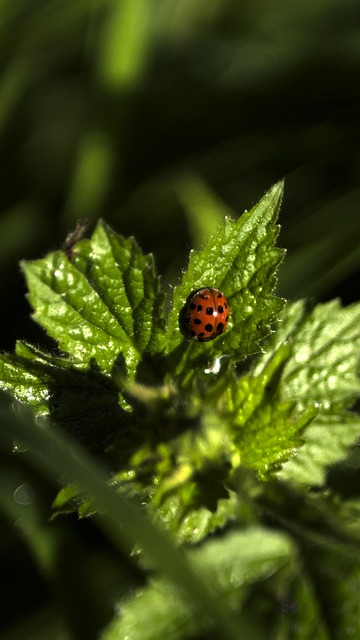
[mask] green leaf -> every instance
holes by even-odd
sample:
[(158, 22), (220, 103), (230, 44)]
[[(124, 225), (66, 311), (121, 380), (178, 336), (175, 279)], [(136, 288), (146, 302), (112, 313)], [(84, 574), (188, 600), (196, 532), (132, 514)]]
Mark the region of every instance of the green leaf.
[(349, 447), (357, 441), (360, 435), (360, 419), (355, 416), (346, 417), (317, 421), (306, 429), (303, 435), (304, 443), (295, 456), (288, 460), (278, 474), (281, 479), (311, 485), (320, 486), (325, 483), (327, 468), (345, 457)]
[(71, 260), (61, 251), (55, 251), (41, 260), (22, 263), (29, 290), (29, 299), (34, 309), (34, 317), (59, 344), (61, 349), (71, 355), (75, 362), (89, 363), (94, 360), (102, 371), (109, 373), (119, 357), (123, 359), (129, 374), (133, 375), (144, 351), (151, 354), (158, 350), (158, 341), (161, 330), (162, 297), (159, 291), (159, 282), (155, 274), (152, 256), (144, 256), (133, 238), (125, 239), (117, 235), (100, 220), (90, 240), (81, 241), (73, 247)]
[[(265, 580), (292, 562), (293, 548), (286, 536), (263, 529), (250, 528), (246, 531), (229, 534), (219, 540), (210, 541), (201, 548), (188, 553), (189, 559), (199, 570), (214, 592), (216, 598), (238, 612), (245, 605), (248, 585)], [(120, 640), (130, 637), (134, 640), (155, 640), (159, 638), (170, 638), (174, 640), (183, 640), (201, 634), (207, 637), (206, 632), (209, 628), (207, 616), (200, 616), (187, 601), (180, 597), (180, 593), (165, 581), (157, 578), (145, 589), (136, 593), (130, 601), (122, 604), (121, 613), (102, 636), (102, 640), (112, 640), (116, 638)], [(253, 631), (242, 629), (242, 619), (240, 615), (239, 626), (239, 637), (245, 637), (250, 640), (259, 637), (254, 624)]]
[(317, 409), (312, 405), (305, 409), (294, 401), (284, 401), (281, 397), (281, 388), (279, 378), (279, 369), (283, 369), (289, 350), (280, 348), (259, 376), (244, 376), (236, 387), (231, 390), (232, 420), (232, 442), (236, 447), (238, 460), (242, 464), (255, 470), (259, 477), (265, 478), (268, 473), (272, 472), (292, 456), (302, 443), (301, 438), (302, 433), (313, 420), (317, 413)]
[(304, 300), (286, 306), (280, 317), (276, 332), (267, 345), (267, 353), (259, 364), (260, 368), (270, 356), (273, 349), (286, 342), (291, 345), (291, 355), (284, 370), (282, 381), (282, 387), (284, 398), (302, 403), (305, 408), (310, 403), (319, 403), (322, 412), (336, 413), (349, 407), (360, 394), (360, 384), (358, 376), (360, 365), (360, 302), (344, 308), (337, 299), (327, 303), (318, 305), (308, 312)]
[[(259, 342), (270, 332), (270, 325), (274, 322), (284, 302), (272, 294), (276, 281), (276, 270), (283, 257), (283, 251), (274, 247), (278, 232), (277, 220), (283, 192), (283, 183), (278, 183), (269, 191), (251, 211), (245, 213), (236, 221), (227, 218), (215, 234), (211, 236), (202, 252), (191, 251), (188, 268), (183, 276), (181, 284), (174, 290), (172, 306), (169, 314), (166, 353), (173, 353), (180, 347), (187, 352), (180, 366), (183, 370), (222, 354), (233, 355), (239, 358), (259, 351)], [(207, 343), (187, 343), (180, 326), (181, 312), (191, 292), (206, 286), (219, 288), (228, 299), (231, 311), (230, 323), (226, 332), (215, 340)]]
[[(51, 416), (53, 422), (57, 424), (92, 451), (104, 456), (107, 451), (108, 462), (113, 455), (120, 464), (119, 450), (126, 454), (130, 445), (127, 434), (130, 415), (124, 406), (117, 388), (112, 379), (95, 369), (86, 370), (88, 365), (84, 363), (74, 363), (70, 359), (52, 356), (24, 343), (18, 342), (15, 355), (8, 354), (0, 357), (0, 376), (2, 388), (10, 392), (15, 399), (33, 409), (37, 416)], [(114, 446), (117, 441), (118, 447), (115, 455)], [(112, 452), (111, 456), (108, 450), (111, 446)]]
[(324, 482), (326, 469), (330, 465), (344, 457), (346, 450), (360, 434), (360, 421), (356, 414), (347, 411), (360, 395), (360, 385), (358, 376), (360, 367), (360, 303), (342, 309), (338, 300), (321, 305), (317, 305), (309, 314), (303, 301), (288, 305), (282, 312), (277, 330), (269, 342), (267, 351), (256, 366), (254, 372), (257, 376), (267, 364), (273, 350), (284, 344), (290, 345), (291, 351), (283, 371), (281, 382), (281, 394), (283, 399), (289, 402), (295, 402), (299, 408), (317, 407), (318, 413), (315, 422), (306, 429), (302, 435), (304, 443), (297, 456), (288, 461), (279, 474), (282, 478), (294, 481), (320, 485)]
[(153, 514), (153, 518), (168, 530), (171, 530), (173, 537), (178, 544), (198, 544), (208, 537), (211, 533), (218, 532), (226, 527), (229, 521), (236, 522), (237, 520), (248, 524), (252, 524), (254, 520), (247, 505), (243, 502), (239, 502), (237, 495), (233, 492), (229, 491), (226, 497), (218, 498), (216, 510), (211, 511), (209, 508), (202, 507), (188, 511), (183, 517), (176, 527), (173, 526), (174, 518), (174, 514), (177, 510), (181, 511), (182, 506), (178, 495), (173, 495), (166, 500)]
[(0, 369), (1, 389), (9, 392), (16, 400), (32, 407), (37, 415), (45, 414), (49, 414), (49, 381), (46, 376), (39, 375), (39, 367), (33, 364), (34, 351), (39, 358), (39, 351), (23, 343), (18, 342), (16, 346), (17, 354), (2, 354), (0, 357)]

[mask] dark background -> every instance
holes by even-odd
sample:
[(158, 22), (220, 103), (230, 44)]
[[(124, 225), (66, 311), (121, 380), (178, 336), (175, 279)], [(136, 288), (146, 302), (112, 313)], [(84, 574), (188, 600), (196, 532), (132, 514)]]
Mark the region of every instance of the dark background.
[[(153, 251), (165, 285), (176, 281), (191, 246), (198, 246), (216, 226), (222, 203), (236, 215), (251, 207), (274, 182), (285, 176), (286, 186), (280, 243), (288, 249), (288, 258), (280, 274), (279, 293), (293, 299), (306, 295), (322, 301), (339, 294), (345, 304), (359, 298), (360, 230), (359, 200), (360, 196), (360, 5), (358, 0), (320, 0), (288, 2), (261, 0), (92, 0), (14, 0), (0, 4), (1, 71), (0, 94), (0, 287), (2, 318), (1, 350), (12, 350), (16, 337), (42, 343), (41, 333), (30, 319), (18, 260), (36, 258), (59, 246), (79, 218), (104, 218), (122, 235), (134, 234), (145, 252)], [(213, 211), (207, 205), (209, 196), (219, 200)]]

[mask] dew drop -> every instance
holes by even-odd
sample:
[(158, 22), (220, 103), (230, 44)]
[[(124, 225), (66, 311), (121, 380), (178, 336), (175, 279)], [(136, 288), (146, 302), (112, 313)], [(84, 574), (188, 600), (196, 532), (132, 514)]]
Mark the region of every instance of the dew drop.
[(28, 483), (23, 483), (16, 488), (13, 494), (13, 498), (16, 503), (20, 505), (28, 505), (32, 504), (35, 500), (35, 493), (32, 487)]

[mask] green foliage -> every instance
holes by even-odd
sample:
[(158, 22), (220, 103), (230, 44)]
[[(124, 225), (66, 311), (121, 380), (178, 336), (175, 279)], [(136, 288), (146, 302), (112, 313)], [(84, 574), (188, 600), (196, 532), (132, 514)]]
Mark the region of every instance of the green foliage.
[[(7, 310), (2, 319), (5, 328), (2, 345), (12, 350), (14, 336), (28, 335), (38, 342), (38, 335), (27, 319), (22, 302), (22, 282), (16, 265), (20, 257), (44, 255), (48, 248), (57, 246), (79, 217), (104, 218), (127, 235), (134, 233), (143, 246), (154, 251), (163, 273), (169, 269), (173, 272), (183, 263), (186, 246), (199, 246), (205, 235), (178, 203), (178, 185), (184, 175), (201, 184), (202, 180), (236, 209), (255, 202), (262, 191), (280, 175), (288, 175), (286, 218), (282, 241), (289, 251), (287, 268), (280, 272), (279, 294), (291, 298), (307, 295), (329, 295), (331, 289), (356, 272), (360, 265), (358, 199), (358, 120), (349, 116), (349, 105), (358, 105), (357, 80), (359, 74), (358, 9), (356, 1), (303, 3), (294, 1), (290, 8), (260, 0), (213, 2), (202, 0), (73, 0), (40, 0), (30, 4), (24, 0), (17, 0), (16, 6), (7, 0), (0, 4), (0, 27), (3, 49), (0, 90), (0, 139), (2, 175), (0, 230), (0, 279), (2, 304)], [(183, 187), (183, 199), (195, 196), (189, 183)], [(357, 290), (354, 284), (347, 293), (354, 299)], [(333, 43), (324, 51), (323, 42)]]
[[(248, 582), (256, 582), (268, 579), (277, 572), (284, 572), (290, 569), (289, 573), (295, 573), (295, 567), (291, 567), (293, 551), (290, 543), (286, 536), (261, 529), (249, 527), (248, 531), (228, 534), (223, 539), (210, 542), (201, 548), (188, 553), (189, 558), (204, 579), (211, 584), (216, 598), (221, 602), (234, 607), (243, 607), (246, 601), (247, 591), (246, 586)], [(206, 632), (208, 628), (208, 611), (202, 616), (196, 615), (190, 602), (180, 598), (179, 591), (161, 579), (156, 579), (144, 590), (124, 605), (124, 611), (112, 624), (102, 637), (107, 640), (118, 638), (126, 638), (130, 633), (133, 640), (149, 640), (153, 637), (153, 629), (156, 628), (160, 637), (182, 639)], [(236, 631), (251, 634), (245, 636), (251, 638), (264, 637), (262, 632), (253, 625), (253, 629), (241, 629), (241, 621)], [(149, 613), (147, 619), (142, 615), (145, 610)]]
[(155, 277), (152, 256), (144, 257), (133, 238), (126, 240), (117, 236), (101, 221), (97, 226), (90, 241), (84, 241), (77, 244), (72, 259), (67, 259), (62, 251), (53, 252), (46, 259), (22, 264), (29, 289), (29, 300), (35, 310), (34, 317), (73, 359), (82, 363), (95, 362), (101, 371), (106, 373), (112, 370), (116, 357), (122, 353), (128, 374), (133, 374), (142, 355), (153, 350), (161, 303), (158, 279)]
[[(276, 269), (283, 256), (283, 251), (273, 246), (278, 233), (277, 219), (281, 202), (283, 186), (281, 182), (272, 188), (250, 212), (245, 212), (236, 222), (227, 218), (211, 237), (202, 251), (191, 251), (188, 267), (183, 276), (181, 284), (174, 290), (173, 302), (168, 321), (168, 339), (167, 350), (176, 349), (183, 340), (179, 326), (179, 312), (191, 292), (204, 286), (214, 286), (225, 293), (231, 309), (231, 331), (227, 332), (217, 341), (207, 343), (205, 352), (208, 357), (223, 353), (240, 358), (258, 351), (259, 342), (269, 333), (269, 326), (275, 319), (284, 302), (275, 297), (273, 293)], [(187, 359), (187, 366), (191, 368), (193, 357), (197, 362), (205, 345), (195, 345), (193, 352)]]
[[(82, 518), (93, 516), (121, 570), (119, 579), (100, 561), (99, 573), (112, 602), (122, 602), (121, 611), (106, 629), (111, 613), (101, 606), (100, 588), (90, 579), (94, 612), (93, 634), (105, 638), (184, 638), (212, 634), (218, 638), (306, 638), (315, 634), (323, 640), (360, 634), (360, 627), (354, 612), (360, 565), (350, 559), (359, 552), (360, 532), (350, 516), (360, 511), (358, 488), (349, 495), (339, 480), (343, 469), (360, 467), (351, 447), (360, 435), (360, 419), (353, 408), (360, 395), (360, 305), (342, 308), (337, 301), (309, 308), (305, 302), (287, 303), (275, 295), (276, 273), (284, 253), (274, 246), (283, 187), (280, 182), (237, 220), (226, 218), (202, 249), (191, 253), (188, 267), (169, 301), (164, 298), (151, 256), (144, 255), (133, 238), (124, 239), (99, 220), (90, 238), (77, 241), (70, 249), (54, 251), (41, 260), (22, 263), (35, 319), (58, 344), (59, 353), (52, 355), (20, 341), (14, 353), (0, 356), (0, 385), (16, 402), (18, 417), (5, 406), (1, 411), (0, 443), (7, 452), (13, 445), (18, 454), (5, 464), (0, 502), (8, 522), (21, 518), (22, 509), (10, 502), (15, 473), (11, 465), (23, 460), (60, 489), (43, 511), (52, 515), (51, 528), (44, 535), (36, 510), (29, 510), (28, 547), (48, 580), (58, 577), (58, 532), (65, 515), (75, 512)], [(225, 292), (232, 315), (226, 333), (204, 344), (189, 339), (182, 324), (184, 306), (192, 290), (211, 285)], [(81, 624), (81, 606), (77, 613), (69, 614), (71, 624)]]

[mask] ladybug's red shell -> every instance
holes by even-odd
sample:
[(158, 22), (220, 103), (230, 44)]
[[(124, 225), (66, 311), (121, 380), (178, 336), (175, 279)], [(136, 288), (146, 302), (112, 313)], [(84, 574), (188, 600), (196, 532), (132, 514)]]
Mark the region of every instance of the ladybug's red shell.
[(230, 311), (227, 301), (223, 293), (217, 289), (213, 288), (204, 288), (195, 292), (188, 301), (185, 312), (185, 323), (187, 333), (194, 339), (200, 341), (208, 341), (215, 338), (226, 330)]

